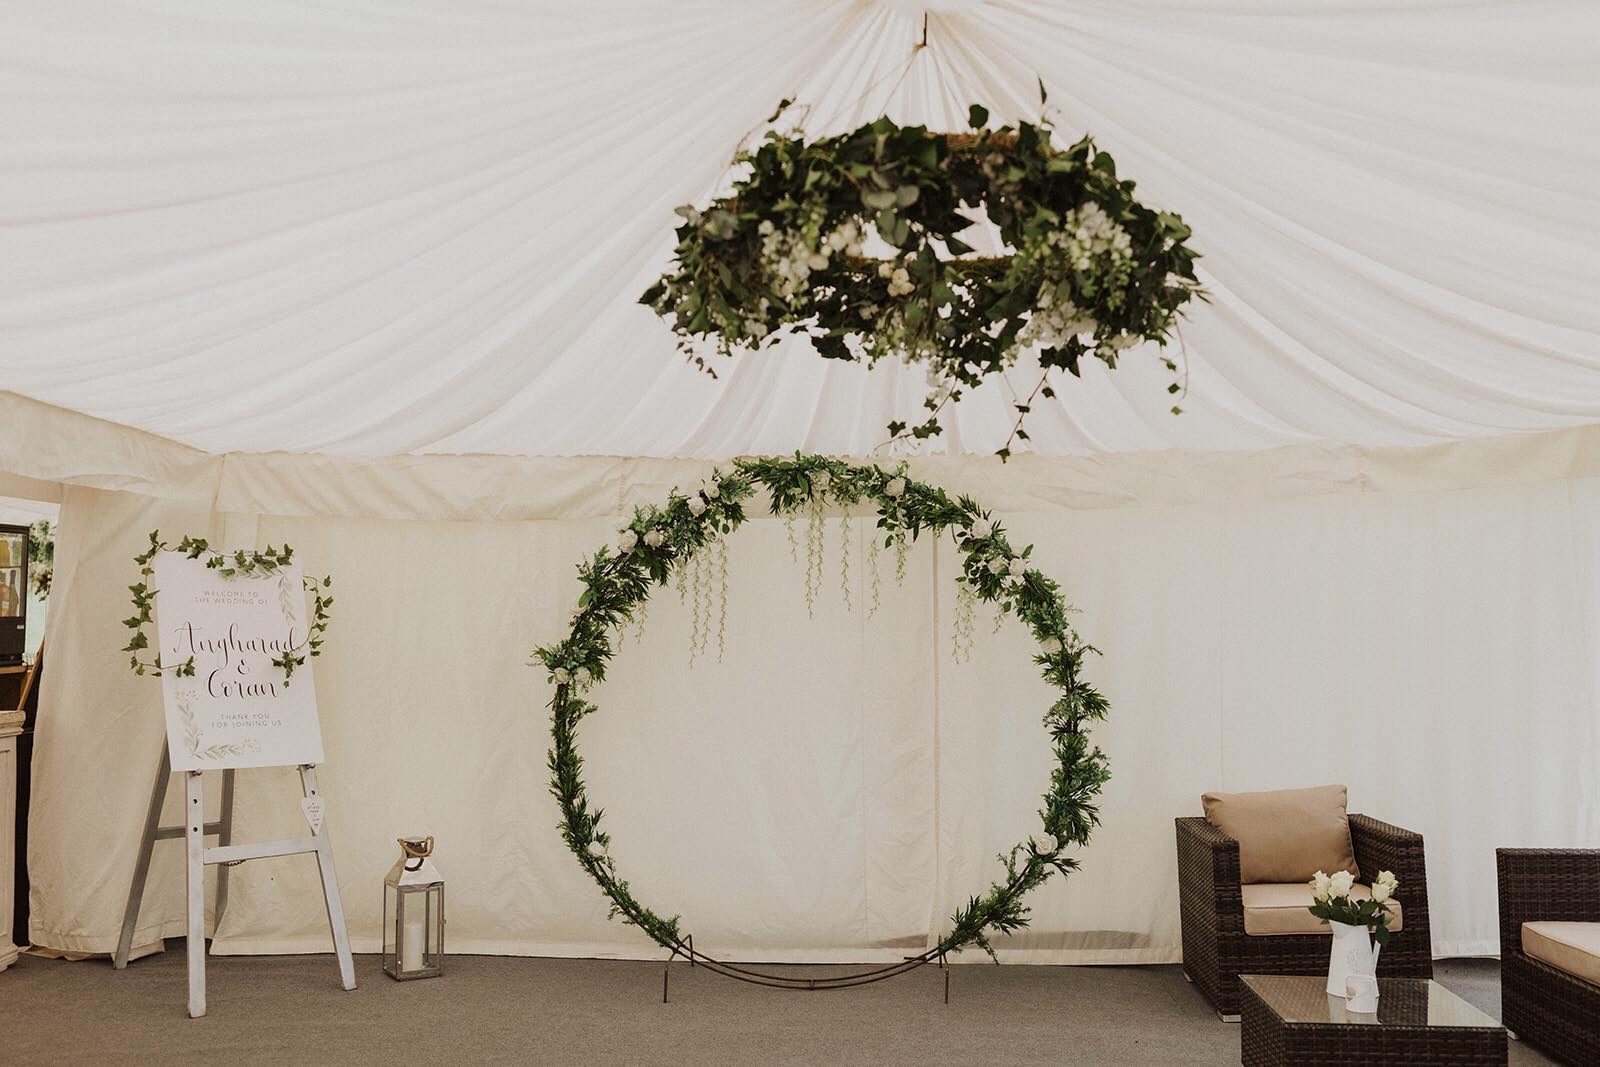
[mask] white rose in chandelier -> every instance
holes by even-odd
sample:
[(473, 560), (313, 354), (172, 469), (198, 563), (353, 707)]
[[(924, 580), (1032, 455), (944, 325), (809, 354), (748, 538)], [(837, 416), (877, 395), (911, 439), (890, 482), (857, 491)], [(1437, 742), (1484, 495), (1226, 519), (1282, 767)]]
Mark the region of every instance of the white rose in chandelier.
[(1042, 652), (1047, 655), (1052, 655), (1060, 652), (1063, 646), (1060, 640), (1052, 635), (1041, 640), (1039, 644)]
[(1022, 578), (1026, 572), (1026, 561), (1019, 557), (1011, 560), (1008, 565), (1007, 569), (1010, 576), (1014, 578)]
[(705, 484), (702, 490), (703, 495), (709, 500), (715, 500), (719, 498), (720, 494), (720, 485), (713, 481)]
[(987, 566), (988, 571), (992, 575), (998, 575), (1005, 571), (1007, 567), (1006, 561), (996, 556), (990, 560)]
[(831, 475), (826, 469), (813, 472), (810, 476), (810, 480), (814, 491), (819, 492), (825, 491), (831, 483)]
[(906, 490), (906, 481), (903, 477), (897, 476), (885, 483), (884, 490), (885, 495), (891, 498), (897, 498), (903, 495)]
[(912, 282), (908, 271), (901, 267), (893, 270), (889, 276), (888, 294), (892, 297), (897, 297), (907, 295), (915, 291), (915, 286)]
[(573, 681), (578, 687), (586, 688), (592, 684), (593, 680), (593, 674), (586, 668), (579, 667), (573, 674)]
[(619, 535), (617, 543), (618, 550), (624, 554), (632, 552), (637, 546), (639, 542), (639, 538), (637, 533), (630, 529), (621, 531)]
[(665, 537), (664, 533), (658, 529), (652, 529), (647, 531), (643, 538), (644, 542), (648, 547), (655, 548), (659, 547), (664, 543)]
[(699, 495), (688, 498), (687, 505), (692, 515), (699, 517), (706, 511), (708, 505)]

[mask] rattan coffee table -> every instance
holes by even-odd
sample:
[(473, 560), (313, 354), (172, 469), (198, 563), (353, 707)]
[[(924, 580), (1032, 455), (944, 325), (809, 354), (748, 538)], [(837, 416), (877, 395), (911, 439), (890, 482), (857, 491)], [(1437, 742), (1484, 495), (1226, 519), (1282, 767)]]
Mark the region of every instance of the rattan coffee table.
[(1508, 1033), (1499, 1023), (1430, 979), (1381, 978), (1378, 1014), (1347, 1013), (1343, 998), (1328, 996), (1325, 976), (1250, 976), (1241, 977), (1241, 1063), (1247, 1067), (1279, 1067), (1283, 1065), (1414, 1065), (1418, 1064), (1507, 1065)]

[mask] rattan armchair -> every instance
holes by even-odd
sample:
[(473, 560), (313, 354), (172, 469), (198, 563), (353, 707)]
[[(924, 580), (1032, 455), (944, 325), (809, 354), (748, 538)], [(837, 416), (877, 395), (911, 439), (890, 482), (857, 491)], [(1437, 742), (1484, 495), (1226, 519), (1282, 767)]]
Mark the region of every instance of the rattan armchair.
[(1497, 849), (1502, 978), (1501, 991), (1503, 1024), (1524, 1041), (1564, 1063), (1589, 1064), (1600, 1062), (1600, 987), (1524, 953), (1521, 926), (1528, 922), (1553, 921), (1600, 922), (1600, 850), (1554, 849)]
[[(1312, 975), (1327, 972), (1331, 945), (1329, 934), (1250, 935), (1245, 932), (1238, 842), (1201, 817), (1176, 818), (1183, 959), (1185, 973), (1225, 1019), (1236, 1019), (1240, 1011), (1238, 977), (1244, 974)], [(1379, 956), (1378, 974), (1388, 977), (1433, 977), (1423, 838), (1419, 835), (1364, 815), (1351, 814), (1349, 826), (1361, 880), (1369, 884), (1380, 870), (1393, 870), (1399, 881), (1403, 923)]]

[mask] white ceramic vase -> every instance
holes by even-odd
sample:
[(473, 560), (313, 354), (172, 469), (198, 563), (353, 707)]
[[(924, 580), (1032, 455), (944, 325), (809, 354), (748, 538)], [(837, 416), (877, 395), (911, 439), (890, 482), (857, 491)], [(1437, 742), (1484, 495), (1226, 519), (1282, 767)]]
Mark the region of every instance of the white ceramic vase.
[(1328, 979), (1326, 989), (1328, 994), (1344, 998), (1347, 994), (1347, 979), (1351, 974), (1375, 976), (1377, 960), (1381, 946), (1373, 941), (1367, 927), (1350, 925), (1330, 920), (1332, 939)]

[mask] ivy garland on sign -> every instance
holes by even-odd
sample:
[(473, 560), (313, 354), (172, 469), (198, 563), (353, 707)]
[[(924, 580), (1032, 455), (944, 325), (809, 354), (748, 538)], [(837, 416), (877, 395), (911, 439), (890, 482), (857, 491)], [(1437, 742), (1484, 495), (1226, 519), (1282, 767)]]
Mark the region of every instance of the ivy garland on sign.
[[(1077, 375), (1085, 355), (1114, 368), (1123, 350), (1146, 339), (1165, 347), (1188, 300), (1205, 296), (1193, 270), (1197, 254), (1185, 244), (1191, 232), (1178, 215), (1148, 208), (1134, 197), (1135, 182), (1118, 178), (1113, 158), (1086, 136), (1066, 149), (1054, 144), (1049, 120), (990, 130), (985, 108), (972, 106), (970, 133), (942, 134), (880, 118), (849, 133), (808, 142), (798, 133), (769, 132), (759, 147), (734, 157), (747, 171), (728, 194), (703, 209), (680, 206), (675, 263), (640, 299), (672, 321), (680, 347), (696, 365), (714, 374), (696, 345), (707, 339), (721, 356), (769, 342), (785, 330), (809, 337), (820, 356), (873, 363), (888, 355), (927, 367), (926, 418), (919, 425), (889, 424), (892, 438), (938, 435), (940, 411), (985, 378), (1003, 373), (1024, 349), (1036, 348), (1042, 373), (1031, 394), (1015, 399), (1017, 422), (1000, 455), (1007, 456), (1037, 395), (1053, 396), (1048, 375), (1058, 367)], [(975, 223), (963, 209), (982, 211), (997, 229), (1009, 255), (977, 259), (960, 235)], [(873, 232), (889, 245), (890, 258), (867, 258), (864, 243)]]
[(694, 954), (677, 917), (666, 918), (639, 902), (619, 874), (610, 836), (602, 827), (602, 810), (589, 802), (576, 740), (578, 722), (597, 708), (580, 695), (602, 679), (625, 625), (642, 613), (654, 586), (665, 584), (703, 552), (712, 552), (747, 519), (744, 504), (760, 488), (769, 492), (773, 515), (816, 514), (828, 502), (846, 510), (867, 503), (877, 511), (877, 528), (885, 547), (904, 545), (926, 532), (952, 531), (963, 562), (958, 580), (974, 596), (1018, 617), (1039, 643), (1035, 660), (1044, 678), (1062, 693), (1043, 715), (1056, 765), (1039, 811), (1043, 829), (999, 856), (1006, 876), (953, 913), (950, 930), (928, 956), (950, 954), (974, 943), (994, 955), (987, 937), (1026, 926), (1028, 914), (1022, 898), (1056, 871), (1066, 874), (1079, 866), (1064, 850), (1085, 844), (1099, 817), (1094, 801), (1108, 777), (1106, 761), (1084, 731), (1085, 723), (1104, 718), (1108, 703), (1082, 676), (1083, 659), (1090, 651), (1067, 621), (1068, 609), (1056, 582), (1028, 564), (1031, 547), (1015, 552), (1000, 527), (968, 497), (952, 499), (944, 490), (906, 478), (903, 468), (892, 472), (815, 456), (736, 461), (731, 472), (718, 471), (694, 494), (672, 493), (664, 506), (640, 507), (614, 546), (604, 546), (577, 568), (584, 587), (566, 639), (534, 650), (531, 662), (544, 665), (553, 684), (550, 791), (560, 807), (562, 837), (611, 902), (611, 915), (638, 927), (666, 949)]
[[(158, 651), (153, 661), (140, 660), (139, 654), (150, 646), (143, 626), (151, 623), (156, 591), (149, 586), (155, 555), (170, 549), (193, 559), (204, 559), (205, 565), (225, 578), (256, 579), (277, 576), (280, 606), (288, 616), (296, 592), (283, 569), (291, 563), (294, 550), (286, 544), (278, 550), (269, 545), (265, 550), (224, 552), (211, 549), (205, 539), (185, 536), (174, 549), (161, 540), (159, 530), (150, 533), (148, 550), (134, 558), (140, 569), (141, 581), (129, 587), (135, 614), (122, 621), (134, 634), (122, 651), (130, 653), (130, 667), (136, 675), (171, 673), (178, 677), (195, 677), (194, 656), (177, 665), (163, 665)], [(318, 657), (334, 597), (330, 594), (331, 575), (319, 579), (302, 575), (302, 593), (313, 594), (313, 608), (306, 639), (270, 662), (284, 672), (284, 685), (288, 686), (295, 669), (305, 664), (307, 656)]]

